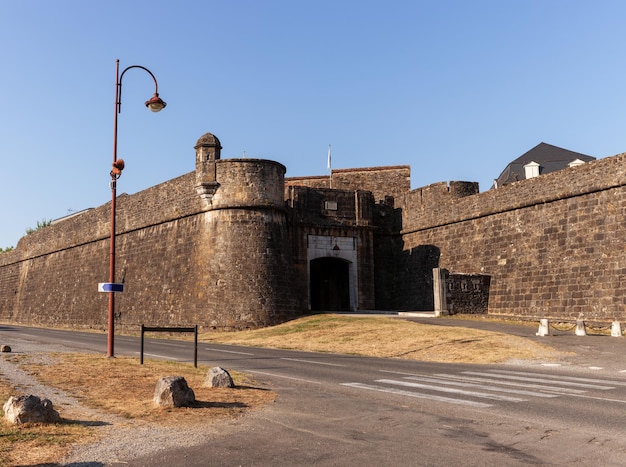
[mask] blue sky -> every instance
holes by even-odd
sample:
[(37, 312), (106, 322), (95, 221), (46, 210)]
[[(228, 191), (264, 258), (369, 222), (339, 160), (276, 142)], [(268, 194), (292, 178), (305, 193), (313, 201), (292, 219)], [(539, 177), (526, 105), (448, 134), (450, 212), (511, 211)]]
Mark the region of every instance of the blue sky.
[(542, 141), (599, 158), (626, 152), (626, 1), (531, 0), (414, 1), (392, 0), (234, 0), (170, 1), (0, 0), (0, 40), (2, 47), (0, 146), (3, 174), (0, 247), (13, 246), (38, 220), (59, 218), (72, 212), (109, 202), (109, 175), (112, 153), (116, 58), (122, 68), (142, 64), (154, 73), (167, 108), (157, 115), (147, 111), (142, 103), (153, 95), (153, 82), (142, 70), (130, 70), (123, 78), (123, 108), (119, 118), (118, 155), (127, 162), (117, 192), (134, 193), (194, 169), (194, 143), (204, 132), (212, 132), (223, 142), (222, 158), (247, 156), (275, 160), (287, 166), (287, 176), (325, 175), (328, 144), (332, 144), (333, 168), (410, 164), (413, 188), (448, 180), (478, 181), (484, 192), (509, 162)]

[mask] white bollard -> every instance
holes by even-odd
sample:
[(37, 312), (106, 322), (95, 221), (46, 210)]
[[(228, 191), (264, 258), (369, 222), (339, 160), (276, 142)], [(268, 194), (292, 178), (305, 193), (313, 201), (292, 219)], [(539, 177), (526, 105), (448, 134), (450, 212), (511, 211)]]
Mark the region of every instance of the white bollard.
[(614, 321), (612, 322), (611, 331), (611, 336), (614, 337), (622, 337), (622, 334), (621, 325), (619, 321)]
[(550, 336), (549, 323), (548, 319), (540, 319), (540, 322), (538, 332), (535, 334), (538, 336)]
[(585, 336), (587, 335), (586, 331), (586, 327), (584, 321), (585, 320), (577, 320), (576, 322), (576, 326), (575, 335), (580, 336)]

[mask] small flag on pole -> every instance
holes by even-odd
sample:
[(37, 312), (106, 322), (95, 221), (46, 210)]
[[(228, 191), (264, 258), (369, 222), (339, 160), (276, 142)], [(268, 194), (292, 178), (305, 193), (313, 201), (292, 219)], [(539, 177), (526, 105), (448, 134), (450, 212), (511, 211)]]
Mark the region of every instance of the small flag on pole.
[(331, 154), (331, 146), (329, 143), (328, 149), (327, 164), (327, 168), (329, 172), (329, 186), (332, 190), (332, 173)]
[(330, 170), (331, 170), (332, 165), (331, 164), (331, 145), (329, 144), (328, 148), (327, 165), (327, 169)]

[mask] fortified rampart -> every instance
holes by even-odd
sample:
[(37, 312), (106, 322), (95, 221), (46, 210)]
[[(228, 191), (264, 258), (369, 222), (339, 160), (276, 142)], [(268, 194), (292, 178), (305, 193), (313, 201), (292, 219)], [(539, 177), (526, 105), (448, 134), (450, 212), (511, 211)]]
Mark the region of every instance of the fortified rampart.
[[(133, 195), (119, 195), (117, 203), (116, 281), (125, 283), (125, 291), (116, 296), (115, 320), (118, 327), (198, 325), (204, 328), (239, 329), (265, 326), (289, 319), (309, 310), (432, 310), (446, 302), (455, 311), (540, 318), (584, 318), (590, 320), (626, 320), (626, 237), (621, 228), (626, 220), (626, 153), (480, 193), (475, 182), (437, 183), (410, 191), (409, 166), (333, 170), (332, 177), (284, 178), (286, 167), (274, 161), (255, 159), (220, 159), (221, 142), (209, 132), (196, 142), (196, 170)], [(111, 205), (107, 204), (61, 220), (20, 240), (15, 250), (0, 255), (0, 320), (39, 325), (106, 328), (107, 294), (97, 292), (97, 284), (108, 279)]]
[[(106, 295), (97, 293), (97, 282), (105, 282), (108, 276), (108, 251), (110, 230), (110, 202), (100, 207), (59, 222), (22, 238), (14, 251), (0, 255), (0, 282), (3, 286), (0, 301), (1, 318), (32, 324), (62, 324), (81, 326), (96, 326), (102, 323), (103, 317), (97, 310), (106, 310)], [(117, 315), (121, 323), (131, 318), (125, 303), (136, 300), (140, 294), (138, 285), (154, 298), (144, 315), (157, 314), (163, 310), (163, 289), (168, 290), (167, 281), (161, 287), (161, 268), (163, 255), (167, 252), (172, 274), (181, 273), (194, 246), (188, 244), (198, 223), (193, 214), (201, 210), (201, 203), (194, 189), (193, 174), (188, 174), (130, 196), (123, 194), (117, 200), (118, 280), (127, 282), (127, 292), (118, 299)], [(186, 244), (186, 252), (177, 251), (175, 245)], [(132, 263), (141, 255), (142, 261), (141, 267)], [(131, 284), (130, 277), (138, 280)]]
[(422, 271), (433, 266), (458, 272), (491, 275), (488, 313), (532, 317), (578, 318), (581, 313), (586, 319), (609, 320), (626, 318), (626, 237), (622, 228), (626, 219), (626, 153), (551, 173), (483, 193), (459, 198), (439, 184), (440, 197), (424, 196), (424, 189), (407, 193), (403, 200), (402, 226), (403, 252), (398, 281), (404, 285), (397, 305), (411, 309), (420, 305), (416, 299), (427, 275)]
[[(285, 166), (272, 161), (253, 159), (219, 159), (219, 141), (210, 134), (209, 140), (217, 143), (218, 149), (199, 164), (212, 172), (213, 186), (210, 194), (199, 185), (208, 181), (198, 176), (201, 170), (184, 175), (136, 194), (119, 196), (117, 203), (116, 280), (125, 284), (125, 291), (117, 295), (115, 316), (117, 327), (134, 327), (140, 324), (163, 326), (198, 324), (203, 327), (227, 329), (265, 326), (293, 317), (302, 306), (289, 290), (292, 264), (289, 252), (284, 246), (289, 243), (283, 194)], [(29, 324), (103, 328), (106, 322), (106, 294), (97, 292), (97, 284), (108, 279), (110, 202), (100, 207), (56, 223), (21, 239), (14, 251), (0, 255), (0, 319)], [(198, 159), (207, 148), (205, 134), (196, 147)]]
[(360, 190), (372, 192), (375, 202), (381, 201), (388, 197), (398, 198), (410, 190), (410, 166), (404, 165), (400, 166), (391, 166), (368, 168), (332, 169), (331, 174), (327, 176), (297, 177), (290, 177), (286, 179), (286, 186), (305, 186), (313, 188), (330, 188), (340, 190), (349, 190), (353, 191)]

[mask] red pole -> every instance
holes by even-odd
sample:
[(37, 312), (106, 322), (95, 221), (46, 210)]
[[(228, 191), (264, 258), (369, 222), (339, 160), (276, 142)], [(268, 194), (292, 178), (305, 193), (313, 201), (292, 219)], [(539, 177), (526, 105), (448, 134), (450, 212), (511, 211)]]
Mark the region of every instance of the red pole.
[[(147, 72), (153, 79), (155, 87), (155, 95), (144, 104), (153, 112), (158, 112), (163, 109), (167, 104), (158, 97), (158, 85), (156, 79), (150, 70), (142, 66), (136, 65), (130, 66), (124, 69), (120, 76), (119, 67), (119, 60), (116, 60), (116, 89), (115, 102), (114, 125), (113, 150), (113, 168), (110, 173), (111, 177), (111, 190), (112, 194), (111, 207), (110, 260), (109, 283), (115, 283), (115, 268), (116, 214), (116, 181), (121, 175), (124, 165), (123, 161), (117, 159), (118, 114), (121, 112), (121, 101), (122, 79), (126, 71), (133, 68), (140, 68)], [(115, 317), (114, 294), (116, 293), (110, 290), (108, 300), (108, 324), (107, 357), (114, 357), (114, 345)]]
[[(111, 192), (112, 196), (111, 205), (111, 223), (110, 246), (110, 256), (109, 283), (115, 283), (115, 266), (116, 214), (116, 182), (117, 176), (111, 171)], [(107, 357), (114, 357), (114, 312), (115, 292), (111, 291), (108, 298), (108, 327), (107, 350)], [(119, 106), (120, 83), (119, 82), (119, 60), (116, 60), (116, 91), (115, 102), (114, 125), (113, 152), (113, 164), (117, 159), (117, 129)]]

